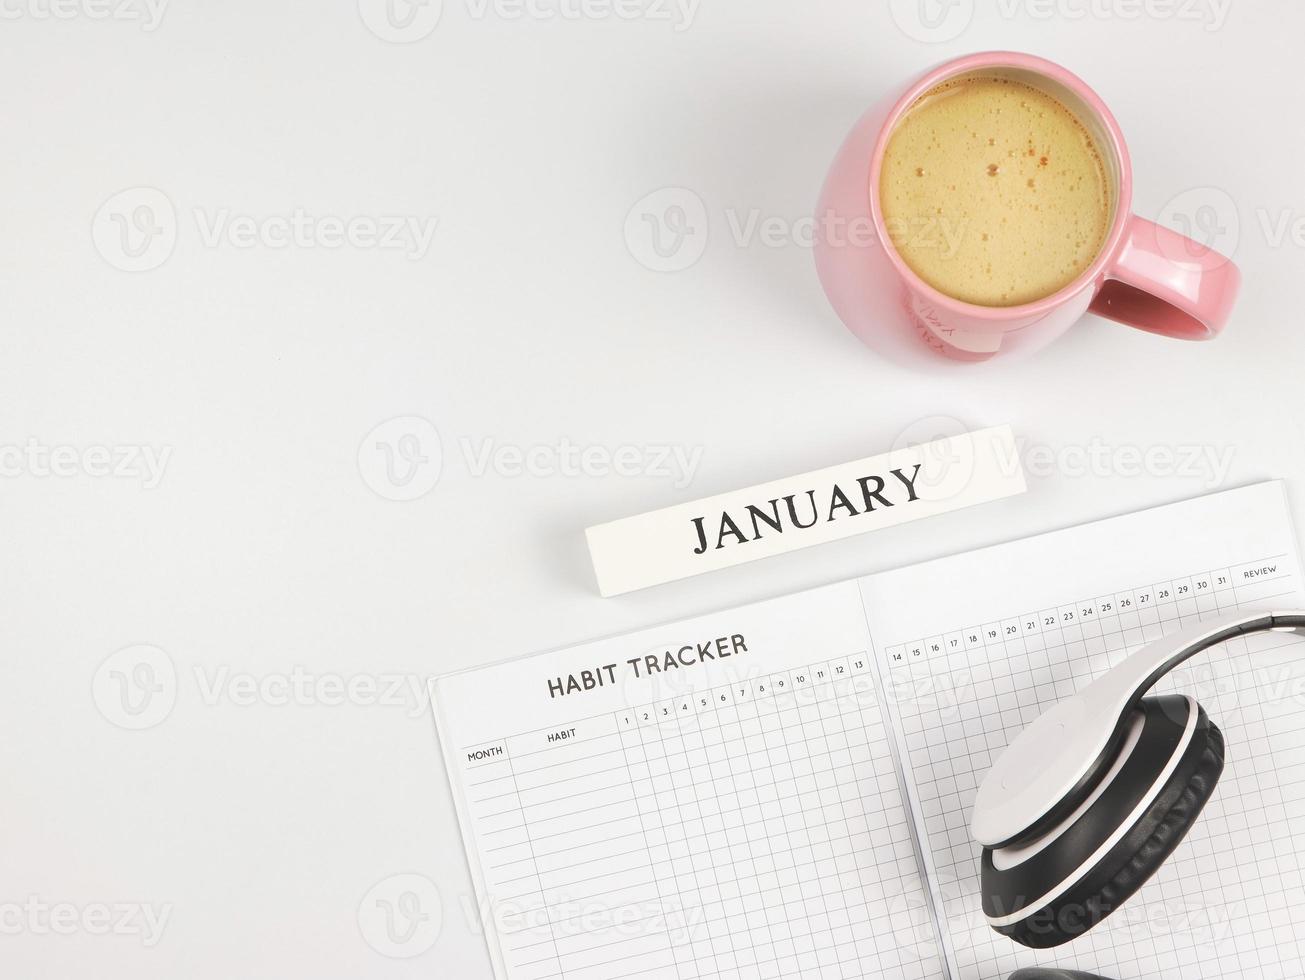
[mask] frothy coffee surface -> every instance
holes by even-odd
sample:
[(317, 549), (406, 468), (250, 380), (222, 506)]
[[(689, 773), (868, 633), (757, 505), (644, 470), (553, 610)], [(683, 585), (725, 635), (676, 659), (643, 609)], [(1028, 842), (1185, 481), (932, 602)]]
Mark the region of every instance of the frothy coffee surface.
[(907, 112), (891, 135), (881, 173), (880, 202), (891, 239), (908, 266), (935, 289), (958, 300), (989, 307), (1016, 306), (1049, 296), (1070, 283), (1091, 265), (1104, 244), (1112, 219), (1112, 185), (1106, 165), (1091, 135), (1069, 109), (1045, 92), (1016, 80), (996, 76), (955, 79), (930, 90)]

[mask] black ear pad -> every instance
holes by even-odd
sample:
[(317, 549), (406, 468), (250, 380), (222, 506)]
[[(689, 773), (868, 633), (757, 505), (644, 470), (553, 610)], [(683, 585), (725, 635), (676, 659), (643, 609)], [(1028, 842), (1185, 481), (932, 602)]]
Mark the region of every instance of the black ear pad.
[[(1115, 911), (1152, 876), (1185, 836), (1213, 792), (1224, 765), (1224, 741), (1221, 733), (1192, 698), (1169, 696), (1143, 699), (1130, 724), (1133, 728), (1116, 758), (1106, 767), (1090, 803), (1041, 840), (997, 854), (986, 847), (981, 858), (984, 911), (995, 930), (1026, 946), (1045, 949), (1066, 943), (1084, 933)], [(1120, 835), (1121, 823), (1140, 807), (1141, 815)], [(1160, 779), (1172, 762), (1172, 772)]]
[(1107, 980), (1097, 975), (1079, 971), (1044, 968), (1026, 968), (1015, 971), (1007, 980)]

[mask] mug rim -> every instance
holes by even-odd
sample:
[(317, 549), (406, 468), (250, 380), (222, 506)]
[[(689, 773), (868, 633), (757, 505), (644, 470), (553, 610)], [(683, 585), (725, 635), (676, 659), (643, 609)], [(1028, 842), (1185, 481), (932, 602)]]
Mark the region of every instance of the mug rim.
[[(1029, 53), (988, 50), (945, 61), (918, 78), (893, 105), (877, 136), (871, 162), (868, 192), (870, 212), (876, 233), (896, 271), (911, 288), (942, 309), (970, 318), (997, 323), (1040, 316), (1058, 307), (1104, 275), (1123, 239), (1131, 213), (1132, 167), (1122, 131), (1106, 104), (1085, 81), (1059, 64)], [(1054, 293), (1028, 303), (1006, 307), (984, 306), (956, 299), (929, 285), (905, 263), (887, 231), (879, 195), (882, 167), (890, 137), (907, 110), (927, 91), (956, 75), (983, 68), (1015, 68), (1041, 75), (1073, 91), (1096, 116), (1109, 141), (1120, 171), (1113, 224), (1095, 259), (1078, 277)]]

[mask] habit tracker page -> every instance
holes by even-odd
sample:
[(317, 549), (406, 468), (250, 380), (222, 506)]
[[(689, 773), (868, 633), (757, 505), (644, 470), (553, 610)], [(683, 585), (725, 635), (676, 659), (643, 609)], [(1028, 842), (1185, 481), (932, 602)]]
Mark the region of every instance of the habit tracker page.
[(981, 913), (979, 848), (967, 829), (980, 780), (1009, 741), (1044, 710), (1085, 686), (1139, 647), (1183, 627), (1230, 612), (1305, 608), (1297, 548), (1282, 483), (1264, 483), (861, 579), (865, 603), (874, 613), (874, 642), (887, 674), (885, 708), (899, 723), (911, 805), (917, 816), (953, 973), (958, 980), (1003, 980), (1019, 967), (1052, 966), (1114, 977), (1184, 980), (1301, 976), (1305, 893), (1305, 640), (1292, 634), (1270, 633), (1238, 638), (1195, 657), (1160, 682), (1156, 693), (1185, 693), (1197, 699), (1226, 738), (1226, 766), (1213, 796), (1185, 839), (1146, 886), (1103, 922), (1068, 945), (1038, 953), (993, 932)]
[(496, 975), (511, 980), (705, 980), (709, 978), (934, 978), (945, 972), (871, 657), (864, 610), (855, 583), (843, 584), (440, 679), (433, 688), (436, 716)]

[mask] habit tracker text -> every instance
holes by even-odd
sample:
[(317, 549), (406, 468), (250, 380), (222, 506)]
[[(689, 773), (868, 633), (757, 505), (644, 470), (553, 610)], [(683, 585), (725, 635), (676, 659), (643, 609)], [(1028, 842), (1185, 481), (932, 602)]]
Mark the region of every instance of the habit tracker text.
[[(628, 659), (625, 663), (635, 678), (645, 677), (664, 672), (692, 666), (699, 663), (722, 659), (748, 652), (744, 634), (734, 634), (694, 644), (687, 644), (675, 650), (645, 654)], [(618, 664), (609, 664), (547, 680), (550, 699), (592, 690), (617, 683)]]

